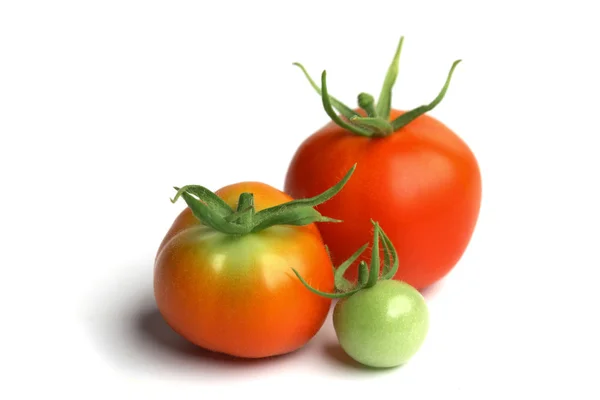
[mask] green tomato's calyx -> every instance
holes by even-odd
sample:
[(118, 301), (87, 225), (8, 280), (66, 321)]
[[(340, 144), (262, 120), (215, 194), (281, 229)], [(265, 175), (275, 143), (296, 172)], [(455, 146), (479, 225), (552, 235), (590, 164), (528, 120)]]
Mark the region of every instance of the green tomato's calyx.
[[(397, 253), (391, 241), (380, 226), (378, 222), (371, 220), (374, 227), (373, 242), (370, 265), (369, 267), (365, 261), (359, 262), (359, 271), (357, 283), (353, 284), (343, 277), (346, 271), (360, 256), (365, 251), (369, 244), (367, 243), (362, 246), (351, 256), (343, 263), (335, 269), (335, 293), (322, 292), (309, 285), (295, 269), (292, 270), (304, 286), (312, 292), (321, 296), (329, 298), (341, 298), (350, 296), (361, 290), (372, 287), (379, 281), (392, 279), (398, 270), (399, 264)], [(380, 255), (380, 244), (382, 245), (383, 251), (383, 267), (381, 270)]]
[(358, 106), (365, 111), (366, 117), (361, 115), (335, 98), (329, 95), (326, 80), (326, 71), (323, 71), (321, 78), (321, 89), (310, 76), (304, 66), (297, 62), (292, 64), (299, 67), (315, 91), (321, 96), (324, 109), (330, 118), (339, 126), (357, 135), (368, 137), (385, 137), (399, 130), (420, 116), (436, 107), (443, 99), (449, 86), (455, 68), (462, 60), (456, 60), (451, 67), (444, 85), (439, 94), (431, 103), (417, 107), (403, 114), (392, 121), (389, 120), (391, 109), (392, 90), (398, 76), (400, 55), (404, 38), (401, 37), (383, 83), (379, 97), (376, 103), (373, 97), (365, 92), (358, 95)]
[(177, 192), (171, 202), (175, 203), (181, 196), (196, 218), (203, 224), (223, 233), (237, 235), (242, 235), (257, 232), (275, 225), (305, 225), (316, 222), (341, 222), (340, 220), (334, 219), (321, 215), (314, 207), (327, 201), (336, 195), (346, 184), (356, 168), (356, 163), (337, 184), (315, 197), (304, 199), (297, 199), (256, 212), (254, 205), (254, 197), (252, 193), (242, 193), (239, 198), (237, 210), (233, 210), (224, 200), (208, 189), (199, 185), (188, 185), (181, 188), (174, 187)]

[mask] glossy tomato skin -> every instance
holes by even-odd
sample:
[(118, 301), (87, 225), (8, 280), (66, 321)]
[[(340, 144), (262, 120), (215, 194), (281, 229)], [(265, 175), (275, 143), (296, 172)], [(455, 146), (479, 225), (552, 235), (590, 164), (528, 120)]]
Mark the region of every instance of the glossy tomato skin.
[[(296, 269), (322, 290), (333, 291), (333, 269), (319, 233), (314, 225), (296, 227), (288, 226), (275, 226), (256, 233), (240, 236), (222, 234), (199, 224), (187, 207), (175, 221), (161, 244), (156, 258), (154, 280), (155, 296), (159, 310), (168, 324), (177, 332), (191, 342), (206, 349), (239, 357), (258, 358), (289, 353), (301, 347), (313, 337), (324, 323), (332, 300), (310, 293), (294, 275), (292, 268)], [(254, 182), (245, 182), (224, 187), (216, 193), (234, 208), (240, 193), (247, 191), (255, 194), (256, 211), (291, 200), (289, 196), (267, 185)]]
[(423, 344), (429, 329), (429, 312), (423, 296), (414, 288), (406, 283), (395, 280), (384, 280), (376, 283), (373, 287), (361, 290), (347, 298), (340, 300), (335, 306), (332, 318), (337, 337), (341, 346), (348, 355), (360, 363), (377, 368), (385, 368), (398, 366), (406, 363), (416, 354)]
[[(317, 224), (336, 265), (348, 258), (357, 248), (368, 242), (371, 235), (371, 219), (378, 221), (396, 247), (401, 265), (395, 279), (402, 280), (419, 289), (429, 286), (444, 277), (456, 264), (462, 256), (472, 236), (478, 217), (481, 199), (481, 178), (478, 162), (469, 148), (456, 134), (439, 121), (428, 115), (423, 115), (386, 138), (367, 138), (350, 133), (331, 122), (303, 142), (292, 159), (285, 181), (285, 192), (296, 198), (310, 197), (324, 190), (337, 180), (356, 162), (357, 166), (352, 178), (340, 193), (317, 208), (322, 214), (343, 220), (340, 224)], [(357, 276), (357, 267), (348, 269), (346, 277), (354, 281)], [(401, 115), (403, 111), (391, 110), (391, 120)], [(368, 260), (371, 254), (367, 250), (361, 259)]]

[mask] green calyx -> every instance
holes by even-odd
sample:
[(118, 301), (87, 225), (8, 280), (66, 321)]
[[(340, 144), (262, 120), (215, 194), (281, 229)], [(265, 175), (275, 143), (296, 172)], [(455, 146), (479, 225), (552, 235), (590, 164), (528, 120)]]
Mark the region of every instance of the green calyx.
[(258, 232), (275, 225), (292, 225), (296, 226), (305, 225), (316, 222), (341, 222), (341, 221), (321, 215), (314, 207), (327, 201), (333, 197), (344, 187), (356, 168), (356, 163), (337, 184), (320, 194), (311, 198), (294, 200), (256, 212), (254, 205), (254, 198), (252, 193), (245, 192), (240, 194), (237, 207), (235, 211), (217, 195), (205, 187), (198, 185), (188, 185), (181, 188), (174, 187), (177, 192), (171, 202), (175, 203), (179, 198), (183, 198), (195, 217), (204, 225), (223, 233), (235, 235), (241, 235)]
[[(295, 269), (292, 269), (295, 274), (305, 287), (312, 292), (318, 295), (329, 298), (342, 298), (350, 296), (361, 290), (373, 287), (378, 281), (392, 279), (398, 270), (399, 264), (397, 253), (391, 241), (380, 226), (378, 222), (371, 220), (374, 227), (372, 254), (369, 267), (365, 261), (359, 262), (358, 279), (355, 285), (345, 278), (344, 274), (347, 270), (360, 256), (365, 251), (369, 244), (365, 244), (343, 263), (335, 269), (334, 277), (335, 281), (335, 293), (322, 292), (309, 285)], [(383, 267), (380, 275), (380, 268), (381, 264), (380, 255), (380, 245), (383, 249)]]
[(361, 115), (335, 98), (329, 95), (326, 79), (326, 71), (322, 72), (320, 89), (302, 64), (296, 62), (294, 65), (299, 67), (311, 85), (320, 96), (326, 113), (339, 126), (357, 135), (368, 137), (385, 137), (399, 130), (420, 116), (436, 107), (443, 99), (449, 86), (454, 70), (461, 60), (457, 60), (452, 64), (443, 88), (432, 102), (415, 108), (390, 121), (392, 90), (398, 76), (400, 55), (404, 38), (401, 37), (383, 83), (378, 99), (376, 103), (373, 97), (365, 92), (358, 95), (358, 106), (365, 111), (366, 116)]

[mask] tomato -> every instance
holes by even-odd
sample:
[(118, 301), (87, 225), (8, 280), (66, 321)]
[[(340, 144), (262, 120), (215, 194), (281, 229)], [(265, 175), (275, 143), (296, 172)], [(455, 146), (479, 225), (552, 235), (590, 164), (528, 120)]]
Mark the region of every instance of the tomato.
[[(397, 253), (389, 238), (376, 223), (373, 244), (378, 253), (378, 237), (382, 234), (387, 255), (383, 267), (384, 275), (379, 279), (380, 264), (372, 252), (371, 267), (367, 272), (365, 263), (358, 284), (355, 288), (342, 278), (342, 274), (367, 246), (363, 246), (336, 270), (336, 293), (325, 293), (307, 284), (300, 272), (295, 273), (310, 291), (326, 298), (341, 298), (335, 306), (332, 320), (340, 346), (353, 359), (365, 365), (378, 368), (395, 367), (406, 363), (416, 354), (423, 344), (429, 329), (429, 313), (425, 300), (419, 291), (409, 284), (391, 279), (399, 268)], [(391, 255), (394, 265), (390, 268), (391, 261), (387, 256)]]
[(380, 281), (371, 288), (364, 289), (347, 298), (339, 300), (335, 307), (333, 314), (333, 322), (338, 340), (341, 346), (347, 354), (360, 363), (374, 367), (392, 367), (404, 364), (414, 356), (423, 344), (429, 328), (429, 315), (427, 306), (420, 292), (406, 283), (395, 280)]
[[(371, 96), (363, 92), (359, 97), (360, 108), (351, 109), (328, 95), (326, 84), (326, 73), (323, 71), (320, 90), (300, 65), (313, 86), (321, 94), (324, 108), (333, 120), (307, 138), (299, 147), (291, 160), (286, 177), (284, 190), (294, 198), (312, 196), (332, 184), (351, 164), (358, 163), (360, 168), (343, 192), (330, 201), (317, 207), (319, 211), (329, 216), (343, 220), (344, 224), (317, 224), (334, 262), (348, 258), (355, 248), (367, 240), (370, 218), (378, 220), (395, 244), (403, 267), (394, 278), (420, 289), (429, 286), (447, 275), (459, 261), (470, 242), (479, 215), (482, 187), (479, 165), (473, 153), (465, 142), (447, 126), (425, 112), (436, 106), (445, 95), (452, 73), (458, 62), (454, 63), (443, 89), (431, 104), (407, 111), (391, 108), (391, 90), (397, 70), (401, 41), (389, 71), (377, 105)], [(350, 268), (345, 275), (349, 280), (357, 279), (357, 268)], [(368, 250), (363, 259), (369, 259)]]
[[(294, 268), (302, 272), (312, 284), (324, 290), (333, 289), (333, 274), (332, 265), (319, 233), (313, 222), (330, 220), (313, 210), (309, 199), (300, 204), (288, 195), (266, 184), (255, 182), (243, 182), (223, 187), (214, 193), (200, 186), (191, 186), (180, 189), (174, 201), (181, 195), (188, 205), (178, 216), (160, 244), (155, 261), (154, 278), (154, 292), (159, 311), (172, 329), (191, 342), (205, 349), (238, 357), (255, 358), (273, 356), (291, 352), (301, 347), (316, 334), (324, 322), (330, 307), (330, 300), (306, 291), (290, 270)], [(338, 186), (328, 197), (342, 187)]]

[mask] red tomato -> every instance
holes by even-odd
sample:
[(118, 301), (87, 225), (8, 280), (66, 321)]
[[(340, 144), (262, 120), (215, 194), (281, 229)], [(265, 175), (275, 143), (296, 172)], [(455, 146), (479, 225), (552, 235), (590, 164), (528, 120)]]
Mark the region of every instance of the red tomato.
[[(161, 243), (156, 259), (154, 280), (155, 296), (159, 310), (169, 325), (186, 339), (206, 349), (235, 356), (253, 358), (272, 356), (291, 352), (301, 347), (315, 335), (324, 322), (330, 307), (330, 300), (308, 292), (291, 270), (298, 269), (313, 284), (324, 290), (333, 290), (333, 268), (317, 228), (312, 224), (302, 226), (276, 225), (257, 232), (241, 235), (225, 234), (200, 224), (188, 206), (177, 218)], [(234, 209), (242, 192), (254, 193), (254, 206), (257, 211), (293, 200), (287, 194), (265, 184), (254, 182), (245, 182), (224, 187), (215, 193)]]
[[(448, 128), (431, 116), (423, 115), (388, 137), (372, 138), (358, 136), (341, 128), (332, 122), (307, 139), (298, 149), (290, 165), (285, 184), (285, 191), (295, 198), (309, 197), (330, 186), (354, 163), (359, 164), (356, 172), (341, 193), (316, 208), (320, 213), (344, 221), (339, 224), (317, 224), (325, 243), (329, 248), (334, 264), (347, 260), (358, 247), (368, 242), (371, 235), (371, 219), (376, 220), (387, 233), (397, 250), (400, 263), (395, 279), (402, 280), (417, 288), (423, 288), (439, 280), (451, 270), (461, 257), (471, 238), (479, 213), (481, 194), (480, 168), (473, 154), (463, 141)], [(357, 278), (357, 267), (348, 269), (347, 278), (353, 280)], [(369, 260), (371, 255), (367, 249), (361, 259)], [(391, 117), (399, 116), (402, 111), (392, 110)]]
[[(295, 198), (309, 197), (330, 186), (353, 164), (357, 162), (358, 167), (352, 179), (339, 195), (315, 208), (321, 213), (344, 221), (339, 224), (317, 224), (325, 243), (329, 248), (334, 264), (338, 264), (351, 256), (356, 249), (368, 242), (371, 235), (371, 220), (376, 220), (387, 233), (398, 253), (400, 267), (395, 277), (419, 289), (429, 286), (449, 273), (462, 256), (472, 236), (479, 214), (482, 189), (480, 171), (476, 158), (465, 142), (443, 123), (424, 113), (435, 107), (444, 97), (454, 69), (460, 60), (454, 62), (442, 91), (431, 104), (407, 112), (391, 108), (391, 90), (398, 72), (398, 61), (402, 42), (401, 38), (376, 106), (372, 96), (362, 93), (359, 97), (360, 109), (351, 109), (328, 95), (326, 84), (326, 75), (323, 71), (320, 88), (311, 80), (303, 66), (298, 64), (322, 98), (324, 107), (332, 121), (309, 137), (300, 145), (291, 162), (285, 181), (285, 191)], [(345, 272), (348, 279), (357, 280), (357, 265)], [(370, 260), (370, 252), (366, 250), (360, 260)]]

